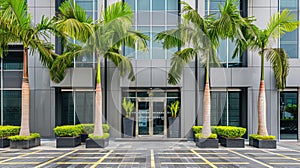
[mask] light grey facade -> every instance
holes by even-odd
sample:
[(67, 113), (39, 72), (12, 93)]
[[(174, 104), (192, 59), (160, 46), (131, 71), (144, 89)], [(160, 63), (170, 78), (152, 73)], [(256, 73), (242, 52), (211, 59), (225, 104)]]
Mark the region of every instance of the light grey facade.
[[(180, 137), (191, 138), (193, 137), (191, 129), (192, 125), (202, 125), (202, 112), (204, 77), (204, 69), (200, 67), (200, 62), (191, 62), (184, 70), (182, 79), (180, 83), (174, 86), (167, 83), (167, 74), (170, 68), (170, 61), (168, 54), (173, 51), (165, 51), (166, 54), (164, 58), (154, 59), (156, 50), (150, 51), (150, 58), (144, 59), (138, 58), (139, 52), (134, 53), (135, 56), (132, 61), (136, 76), (136, 80), (132, 82), (125, 78), (121, 78), (118, 71), (112, 63), (103, 61), (102, 66), (102, 80), (104, 103), (103, 108), (106, 117), (106, 121), (111, 127), (111, 136), (114, 138), (122, 137), (122, 108), (121, 103), (124, 96), (124, 90), (144, 90), (146, 92), (152, 89), (161, 90), (167, 92), (167, 90), (178, 89), (180, 94), (181, 107), (179, 116), (180, 122)], [(77, 115), (79, 121), (92, 122), (92, 113), (89, 108), (94, 106), (94, 102), (93, 96), (95, 89), (95, 60), (91, 59), (91, 65), (86, 67), (80, 65), (85, 62), (76, 60), (73, 68), (68, 69), (66, 78), (61, 83), (57, 84), (50, 81), (48, 69), (42, 66), (37, 56), (29, 56), (29, 78), (31, 90), (30, 118), (31, 122), (31, 131), (40, 133), (42, 137), (54, 137), (53, 129), (56, 125), (60, 125), (65, 116), (61, 114), (66, 108), (62, 105), (65, 93), (71, 94), (74, 102), (68, 105), (68, 110), (73, 105), (72, 111), (81, 110), (80, 106), (82, 95), (88, 96), (83, 100), (88, 101), (84, 106), (88, 107), (81, 111), (89, 113), (85, 120), (80, 118), (85, 114), (79, 113)], [(240, 98), (244, 100), (239, 102), (239, 125), (247, 128), (247, 134), (256, 133), (257, 129), (257, 101), (259, 89), (260, 69), (260, 58), (257, 52), (248, 51), (246, 57), (243, 58), (243, 66), (233, 67), (225, 66), (225, 68), (211, 68), (210, 73), (211, 90), (218, 98), (218, 93), (220, 92), (227, 97), (227, 102), (230, 98), (230, 93), (240, 92)], [(276, 84), (270, 64), (266, 61), (265, 66), (265, 76), (267, 108), (267, 127), (270, 134), (275, 135), (280, 139), (281, 120), (280, 109), (280, 93), (276, 86)], [(262, 0), (249, 0), (243, 2), (248, 4), (247, 9), (248, 16), (255, 16), (257, 19), (256, 23), (259, 27), (264, 28), (273, 13), (278, 12), (280, 1), (274, 0), (260, 1)], [(33, 16), (35, 22), (39, 21), (42, 15), (51, 17), (55, 15), (56, 7), (58, 1), (52, 0), (28, 0), (29, 9)], [(297, 52), (297, 57), (290, 59), (290, 72), (287, 81), (287, 85), (286, 92), (297, 92), (297, 101), (299, 101), (300, 79), (299, 80), (300, 66), (300, 60)], [(204, 15), (207, 8), (207, 1), (203, 0), (186, 0), (189, 4), (198, 9), (199, 13)], [(153, 27), (163, 24), (174, 24), (167, 21), (160, 23), (153, 22), (157, 17), (153, 14), (149, 25), (142, 25), (145, 27), (151, 27), (150, 36), (155, 31)], [(93, 4), (92, 12), (101, 6), (110, 5), (118, 0), (100, 1), (97, 3), (91, 0)], [(230, 116), (229, 112), (231, 107), (230, 103), (224, 103), (223, 107), (227, 106), (227, 123), (228, 125)], [(135, 28), (139, 29), (138, 18), (136, 18)], [(159, 48), (155, 43), (151, 43), (151, 48)], [(273, 43), (272, 46), (279, 46), (279, 40)], [(51, 41), (55, 44), (55, 37), (51, 37)], [(70, 121), (75, 123), (76, 119), (74, 115), (74, 120)], [(168, 9), (163, 11), (167, 13)], [(162, 15), (168, 19), (168, 16)], [(211, 114), (217, 117), (218, 115)], [(297, 46), (299, 49), (299, 42)], [(76, 100), (78, 96), (78, 103)], [(222, 109), (221, 113), (225, 111)], [(297, 135), (300, 133), (293, 133)]]

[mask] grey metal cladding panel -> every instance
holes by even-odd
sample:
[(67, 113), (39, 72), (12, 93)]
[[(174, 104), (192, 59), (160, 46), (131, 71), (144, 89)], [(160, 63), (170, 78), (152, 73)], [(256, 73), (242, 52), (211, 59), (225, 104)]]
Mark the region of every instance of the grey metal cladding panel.
[[(49, 89), (50, 83), (50, 79), (49, 70), (45, 68), (34, 68), (34, 88), (31, 89)], [(31, 82), (33, 82), (32, 80)]]
[(142, 87), (140, 86), (150, 87), (151, 85), (151, 68), (137, 68), (136, 78), (137, 82), (137, 86)]
[(183, 101), (182, 101), (180, 113), (181, 119), (181, 137), (183, 137), (186, 135), (188, 135), (191, 129), (195, 122), (195, 92), (193, 91), (183, 91), (181, 96)]
[(275, 136), (278, 137), (278, 121), (281, 121), (278, 119), (279, 113), (279, 108), (278, 110), (279, 104), (278, 100), (279, 96), (278, 98), (279, 95), (277, 91), (272, 90), (271, 92), (270, 90), (270, 97), (267, 99), (271, 100), (269, 101), (270, 107), (270, 111), (268, 112), (270, 112), (269, 116), (270, 122), (271, 127), (269, 127), (270, 132), (269, 133), (273, 135), (277, 135)]
[(161, 67), (162, 68), (167, 67), (167, 60), (159, 59), (155, 59), (151, 60), (151, 67)]
[(210, 77), (211, 87), (230, 87), (231, 85), (231, 69), (229, 68), (210, 68)]
[(75, 87), (94, 87), (95, 79), (93, 73), (94, 75), (94, 70), (91, 68), (75, 68), (73, 69), (72, 80), (72, 86)]
[(121, 100), (120, 95), (121, 95), (120, 91), (108, 91), (108, 110), (107, 115), (108, 113), (107, 120), (109, 121), (107, 121), (110, 126), (110, 133), (112, 137), (121, 137), (121, 116), (123, 116), (119, 113), (121, 113), (120, 107)]
[[(108, 76), (107, 78), (108, 82), (107, 80), (108, 89), (111, 90), (119, 90), (120, 86), (120, 81), (126, 79), (127, 79), (127, 74), (124, 75), (124, 77), (121, 77), (118, 69), (116, 68), (108, 68)], [(101, 80), (104, 81), (104, 80), (105, 79)]]
[(149, 60), (136, 60), (136, 67), (140, 68), (144, 68), (151, 67), (151, 61)]
[(249, 68), (232, 68), (232, 86), (235, 87), (248, 87), (253, 85), (254, 84), (253, 81), (259, 81), (260, 73), (259, 69)]
[(286, 86), (289, 87), (299, 87), (300, 85), (300, 67), (296, 67), (298, 68), (290, 68), (288, 77), (287, 78)]
[(72, 72), (73, 72), (72, 68), (68, 68), (66, 71), (66, 73), (65, 77), (60, 83), (56, 83), (50, 80), (50, 87), (71, 87), (71, 80)]
[(184, 68), (183, 73), (183, 90), (186, 90), (195, 91), (195, 69), (188, 68)]
[[(153, 11), (152, 13), (153, 17), (152, 15), (153, 19), (151, 20), (153, 20), (152, 25), (164, 25), (165, 23), (165, 12), (163, 11)], [(159, 32), (154, 32), (157, 33)]]
[(151, 74), (152, 78), (151, 83), (152, 81), (152, 86), (166, 87), (167, 83), (167, 69), (165, 68), (151, 68), (152, 72)]
[(296, 68), (300, 68), (300, 59), (289, 59), (290, 69)]
[(22, 71), (4, 71), (3, 74), (3, 87), (6, 88), (21, 88), (22, 84), (22, 78), (23, 74)]
[(250, 2), (249, 0), (249, 4), (248, 2), (249, 6), (253, 7), (251, 6), (256, 7), (270, 7), (272, 4), (272, 6), (278, 3), (276, 2), (278, 1), (264, 0), (265, 1), (259, 0), (251, 0)]
[(31, 114), (30, 115), (30, 119), (31, 123), (33, 123), (31, 128), (32, 132), (40, 132), (42, 137), (51, 137), (53, 134), (53, 130), (54, 125), (52, 125), (52, 120), (55, 118), (51, 118), (51, 112), (53, 107), (55, 106), (51, 106), (51, 92), (50, 90), (46, 90), (40, 91), (35, 90), (31, 92), (32, 98), (31, 100), (34, 105), (34, 109), (33, 109)]

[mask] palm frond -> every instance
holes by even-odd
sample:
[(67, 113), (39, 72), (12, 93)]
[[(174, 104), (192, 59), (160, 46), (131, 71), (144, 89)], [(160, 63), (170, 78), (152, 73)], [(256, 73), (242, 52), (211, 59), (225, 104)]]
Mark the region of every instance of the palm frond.
[(182, 50), (176, 52), (171, 59), (171, 68), (168, 74), (168, 83), (174, 85), (178, 83), (181, 79), (183, 70), (185, 65), (195, 58), (196, 55), (197, 57), (197, 50), (196, 50), (193, 48), (186, 48)]
[(288, 58), (287, 54), (284, 49), (280, 48), (269, 48), (271, 49), (266, 49), (267, 53), (266, 54), (267, 59), (270, 61), (273, 69), (275, 78), (277, 83), (277, 87), (280, 89), (284, 89), (286, 85), (286, 79), (289, 71), (289, 67)]

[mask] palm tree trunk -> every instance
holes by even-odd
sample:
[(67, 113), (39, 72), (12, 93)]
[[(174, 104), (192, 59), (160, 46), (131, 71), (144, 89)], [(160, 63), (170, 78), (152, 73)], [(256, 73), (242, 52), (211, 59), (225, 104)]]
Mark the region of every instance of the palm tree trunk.
[(210, 127), (211, 121), (210, 122), (211, 114), (211, 105), (210, 92), (209, 75), (209, 56), (207, 56), (206, 63), (205, 80), (206, 81), (204, 93), (203, 108), (203, 124), (202, 133), (204, 137), (206, 137), (210, 136), (211, 132), (211, 125)]
[(264, 75), (264, 51), (262, 48), (261, 57), (261, 78), (259, 91), (258, 102), (258, 133), (256, 133), (260, 135), (267, 136), (268, 134), (268, 133), (266, 125), (266, 101), (265, 92)]
[(23, 59), (23, 71), (22, 90), (22, 109), (21, 120), (21, 124), (20, 135), (25, 136), (30, 136), (29, 121), (30, 103), (30, 89), (28, 77), (28, 48), (26, 47), (24, 48)]
[(95, 99), (95, 105), (94, 122), (94, 135), (97, 136), (103, 136), (102, 119), (102, 96), (101, 81), (101, 77), (100, 60), (100, 54), (98, 54), (97, 72), (96, 92)]

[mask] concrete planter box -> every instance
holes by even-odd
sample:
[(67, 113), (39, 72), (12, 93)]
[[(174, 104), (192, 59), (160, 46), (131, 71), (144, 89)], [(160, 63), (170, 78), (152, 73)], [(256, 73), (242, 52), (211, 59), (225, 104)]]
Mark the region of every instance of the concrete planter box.
[(261, 140), (253, 139), (253, 147), (260, 148), (276, 149), (276, 140)]
[(11, 146), (10, 145), (10, 140), (7, 138), (0, 138), (0, 148), (3, 148)]
[(75, 147), (80, 145), (81, 144), (81, 140), (80, 136), (76, 136), (78, 137), (56, 137), (56, 147), (58, 148), (62, 148)]
[(179, 138), (180, 136), (180, 130), (179, 132), (180, 126), (180, 121), (179, 123), (180, 119), (178, 117), (176, 118), (169, 117), (168, 120), (169, 125), (168, 130), (168, 137), (171, 138)]
[(196, 142), (196, 146), (200, 148), (218, 148), (218, 139), (200, 139)]
[(129, 138), (133, 137), (134, 123), (134, 122), (133, 118), (125, 118), (124, 116), (123, 121), (123, 137), (125, 138)]
[(108, 146), (109, 144), (109, 138), (105, 139), (92, 139), (88, 138), (87, 140), (86, 138), (86, 148), (104, 148)]
[(84, 133), (82, 134), (80, 134), (81, 143), (82, 142), (86, 142), (87, 137), (88, 139), (88, 134)]
[(28, 149), (33, 147), (40, 146), (40, 138), (36, 138), (28, 140), (16, 141), (10, 141), (10, 148), (13, 149)]
[(249, 138), (249, 146), (253, 146), (253, 138)]
[(221, 137), (219, 140), (221, 145), (225, 147), (236, 148), (244, 148), (245, 146), (245, 142), (244, 138), (227, 138)]

